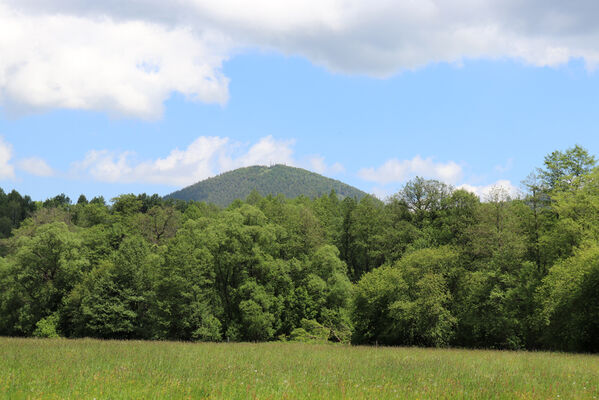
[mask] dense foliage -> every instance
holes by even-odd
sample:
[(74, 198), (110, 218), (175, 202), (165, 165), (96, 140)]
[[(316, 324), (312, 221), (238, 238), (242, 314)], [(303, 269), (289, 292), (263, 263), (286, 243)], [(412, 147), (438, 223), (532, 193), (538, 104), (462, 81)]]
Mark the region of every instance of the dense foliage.
[(7, 238), (10, 234), (13, 228), (17, 228), (23, 220), (35, 210), (35, 205), (29, 196), (22, 196), (15, 190), (7, 194), (0, 188), (0, 238)]
[(63, 195), (22, 208), (25, 218), (4, 242), (5, 257), (0, 258), (0, 335), (164, 339), (215, 341), (264, 341), (273, 340), (328, 341), (397, 345), (486, 347), (599, 351), (599, 168), (595, 168), (595, 159), (579, 146), (547, 155), (544, 166), (525, 181), (526, 194), (514, 200), (498, 188), (482, 201), (472, 194), (435, 181), (416, 178), (384, 203), (372, 197), (340, 199), (334, 192), (317, 198), (251, 195), (244, 201), (237, 200), (224, 209), (204, 203), (164, 200), (156, 195), (121, 195), (107, 205), (101, 197), (88, 201), (82, 195), (75, 205)]
[(225, 207), (237, 199), (245, 199), (255, 191), (261, 196), (282, 194), (289, 198), (295, 198), (302, 195), (311, 198), (327, 195), (333, 190), (342, 198), (349, 197), (359, 199), (367, 195), (360, 190), (344, 183), (303, 169), (281, 165), (275, 165), (270, 167), (256, 166), (236, 169), (199, 182), (170, 194), (165, 198), (172, 199), (200, 201), (219, 205)]

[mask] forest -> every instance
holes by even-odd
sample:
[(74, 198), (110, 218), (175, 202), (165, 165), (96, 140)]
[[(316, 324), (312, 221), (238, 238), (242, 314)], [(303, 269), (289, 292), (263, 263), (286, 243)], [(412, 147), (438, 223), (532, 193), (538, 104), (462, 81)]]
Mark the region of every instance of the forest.
[(581, 352), (599, 352), (599, 173), (594, 156), (580, 146), (546, 155), (544, 163), (522, 183), (522, 194), (514, 199), (498, 187), (483, 199), (435, 180), (415, 178), (384, 202), (371, 196), (341, 199), (334, 193), (312, 199), (308, 197), (261, 196), (257, 191), (225, 208), (201, 202), (164, 199), (157, 195), (124, 194), (107, 202), (101, 196), (88, 200), (82, 194), (75, 203), (63, 194), (39, 203), (14, 191), (0, 194), (0, 336), (69, 337), (198, 341), (291, 341), (414, 346), (513, 349), (542, 349)]
[(214, 204), (224, 207), (228, 206), (237, 199), (244, 199), (254, 191), (264, 195), (271, 194), (282, 194), (290, 198), (295, 198), (302, 195), (312, 198), (328, 194), (332, 189), (341, 198), (350, 197), (359, 200), (368, 194), (362, 191), (344, 183), (304, 169), (277, 164), (269, 167), (259, 166), (240, 168), (206, 179), (165, 196), (166, 199), (193, 200)]

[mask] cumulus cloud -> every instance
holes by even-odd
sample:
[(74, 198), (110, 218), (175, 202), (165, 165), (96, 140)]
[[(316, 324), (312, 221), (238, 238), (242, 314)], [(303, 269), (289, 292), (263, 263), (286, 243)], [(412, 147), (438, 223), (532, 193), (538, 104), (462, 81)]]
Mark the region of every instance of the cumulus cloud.
[(435, 162), (431, 157), (424, 159), (419, 156), (415, 156), (412, 160), (408, 160), (390, 159), (378, 168), (367, 168), (361, 169), (358, 173), (359, 177), (365, 180), (382, 184), (387, 184), (397, 182), (402, 182), (416, 176), (422, 176), (426, 178), (431, 178), (452, 184), (456, 183), (462, 176), (462, 167), (456, 163), (452, 161), (446, 163), (440, 162)]
[(227, 169), (232, 169), (246, 166), (257, 165), (266, 165), (281, 164), (294, 165), (292, 147), (296, 141), (292, 140), (275, 140), (272, 136), (268, 136), (261, 139), (256, 143), (250, 147), (248, 151), (241, 155), (235, 158), (224, 158), (221, 164), (222, 168)]
[(189, 27), (177, 26), (170, 27), (146, 21), (133, 20), (117, 21), (107, 17), (97, 18), (75, 15), (51, 14), (30, 14), (7, 7), (0, 2), (0, 102), (9, 110), (20, 112), (58, 108), (106, 111), (110, 113), (150, 119), (160, 117), (164, 101), (174, 92), (183, 93), (189, 100), (224, 104), (227, 100), (228, 79), (219, 71), (226, 53), (222, 51), (223, 39), (218, 33), (192, 31)]
[(292, 141), (276, 140), (271, 136), (264, 137), (254, 144), (249, 146), (221, 137), (209, 137), (203, 136), (198, 138), (184, 150), (174, 149), (166, 157), (153, 160), (138, 160), (134, 152), (113, 152), (106, 150), (93, 150), (87, 153), (83, 160), (73, 163), (71, 173), (76, 176), (89, 177), (97, 181), (117, 183), (142, 183), (161, 184), (178, 187), (186, 186), (224, 171), (235, 168), (253, 165), (266, 165), (280, 163), (293, 165), (293, 158)]
[(14, 167), (10, 163), (12, 156), (12, 145), (4, 141), (5, 140), (0, 136), (0, 179), (13, 179), (15, 175), (14, 172)]
[(374, 195), (376, 197), (380, 200), (384, 201), (391, 197), (394, 193), (394, 191), (387, 188), (379, 187), (374, 187), (370, 189), (370, 194)]
[(37, 157), (31, 157), (29, 158), (21, 159), (17, 164), (20, 169), (32, 175), (43, 177), (48, 177), (54, 175), (54, 170), (47, 164), (45, 160)]
[(493, 184), (487, 185), (480, 185), (480, 186), (465, 184), (458, 186), (458, 189), (463, 189), (475, 194), (481, 198), (481, 200), (486, 201), (492, 198), (497, 196), (501, 197), (506, 195), (512, 198), (517, 198), (520, 194), (519, 189), (515, 186), (508, 180), (499, 180)]
[[(513, 198), (519, 197), (521, 193), (519, 189), (508, 180), (503, 179), (487, 185), (475, 185), (464, 183), (462, 166), (452, 161), (446, 162), (436, 162), (431, 158), (422, 159), (419, 155), (409, 160), (390, 159), (377, 168), (364, 168), (358, 172), (358, 177), (384, 186), (378, 186), (370, 189), (376, 196), (383, 199), (389, 196), (396, 188), (396, 184), (403, 183), (416, 176), (421, 176), (428, 179), (436, 179), (459, 189), (466, 190), (479, 196), (485, 202), (492, 198), (506, 196)], [(512, 161), (508, 160), (504, 168), (511, 167)]]
[(556, 66), (581, 57), (592, 70), (599, 62), (599, 3), (594, 0), (565, 1), (557, 0), (421, 0), (290, 0), (282, 2), (267, 0), (244, 2), (237, 0), (180, 0), (167, 2), (156, 0), (113, 0), (97, 1), (75, 0), (0, 0), (0, 99), (5, 105), (21, 110), (60, 108), (99, 110), (145, 118), (157, 118), (162, 110), (162, 103), (173, 92), (180, 92), (192, 100), (224, 104), (228, 96), (228, 80), (221, 71), (222, 62), (240, 50), (258, 48), (305, 57), (334, 71), (386, 77), (405, 69), (412, 69), (438, 62), (459, 63), (466, 59), (481, 58), (489, 59), (512, 58), (537, 66)]
[(321, 156), (314, 156), (309, 159), (309, 169), (320, 174), (337, 174), (345, 172), (345, 168), (341, 163), (337, 162), (330, 165), (326, 163), (325, 158)]

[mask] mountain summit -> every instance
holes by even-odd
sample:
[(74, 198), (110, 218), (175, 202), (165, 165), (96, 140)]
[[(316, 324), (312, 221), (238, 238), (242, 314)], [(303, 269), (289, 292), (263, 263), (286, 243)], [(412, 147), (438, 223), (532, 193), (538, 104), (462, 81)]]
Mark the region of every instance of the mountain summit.
[(280, 165), (275, 165), (270, 167), (262, 166), (254, 166), (236, 169), (199, 182), (169, 194), (164, 198), (201, 201), (226, 206), (237, 199), (244, 199), (254, 190), (264, 196), (282, 194), (291, 199), (302, 195), (312, 198), (327, 194), (334, 190), (340, 198), (353, 197), (360, 199), (367, 194), (363, 191), (337, 180), (332, 179), (304, 169)]

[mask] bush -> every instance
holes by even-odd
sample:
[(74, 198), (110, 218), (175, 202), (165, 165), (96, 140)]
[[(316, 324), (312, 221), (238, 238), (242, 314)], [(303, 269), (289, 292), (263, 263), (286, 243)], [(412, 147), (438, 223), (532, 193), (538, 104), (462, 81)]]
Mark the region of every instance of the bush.
[(33, 336), (41, 338), (56, 338), (60, 336), (57, 330), (57, 326), (59, 318), (58, 313), (54, 313), (49, 316), (44, 318), (37, 322), (35, 331), (33, 332)]
[(318, 323), (317, 321), (313, 320), (302, 319), (301, 322), (302, 327), (294, 329), (290, 334), (290, 340), (292, 341), (314, 343), (323, 343), (328, 341), (330, 334), (330, 329), (327, 328)]

